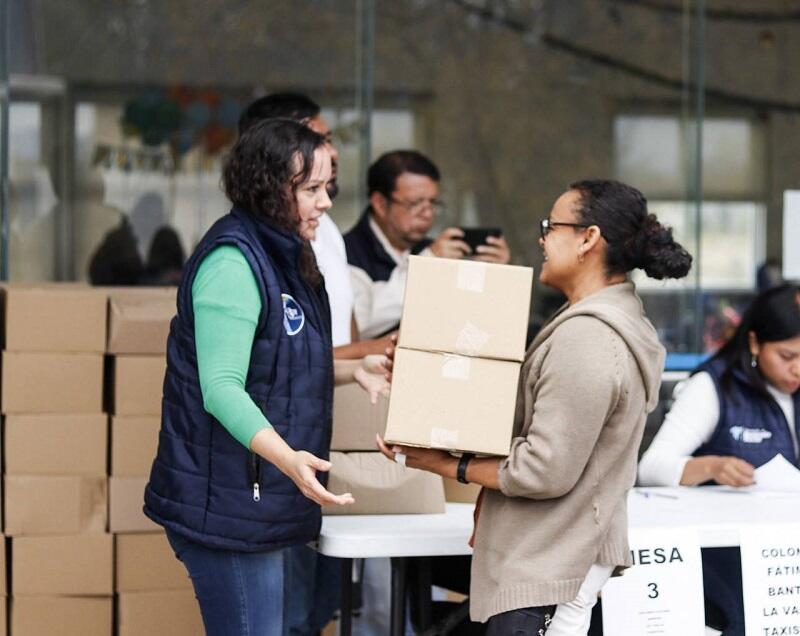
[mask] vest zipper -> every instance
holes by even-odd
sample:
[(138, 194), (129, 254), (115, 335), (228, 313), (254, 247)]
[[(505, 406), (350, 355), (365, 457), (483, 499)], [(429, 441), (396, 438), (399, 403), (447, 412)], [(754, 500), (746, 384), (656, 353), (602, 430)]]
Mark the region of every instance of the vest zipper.
[(251, 453), (250, 472), (250, 478), (252, 482), (253, 492), (253, 499), (256, 503), (260, 501), (260, 472), (261, 466), (258, 455), (255, 453)]

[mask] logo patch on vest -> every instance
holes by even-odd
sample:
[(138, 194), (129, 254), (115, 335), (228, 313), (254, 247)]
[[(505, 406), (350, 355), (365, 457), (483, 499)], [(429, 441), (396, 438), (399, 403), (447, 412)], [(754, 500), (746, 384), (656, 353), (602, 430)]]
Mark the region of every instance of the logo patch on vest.
[(730, 428), (730, 433), (734, 440), (750, 444), (758, 444), (767, 439), (772, 438), (772, 432), (765, 429), (748, 428), (741, 426), (734, 426)]
[(283, 293), (281, 294), (284, 311), (284, 327), (287, 334), (291, 336), (295, 335), (301, 331), (305, 322), (305, 316), (303, 310), (291, 295)]

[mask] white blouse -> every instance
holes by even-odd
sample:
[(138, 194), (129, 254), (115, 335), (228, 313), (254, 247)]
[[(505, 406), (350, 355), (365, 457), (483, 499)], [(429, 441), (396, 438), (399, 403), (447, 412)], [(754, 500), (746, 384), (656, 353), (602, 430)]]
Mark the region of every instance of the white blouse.
[[(699, 372), (676, 386), (673, 394), (675, 401), (651, 444), (639, 463), (638, 481), (641, 486), (678, 486), (687, 460), (692, 459), (692, 453), (711, 438), (719, 419), (719, 402), (713, 380), (707, 372)], [(794, 404), (791, 394), (781, 392), (767, 383), (768, 391), (778, 404), (785, 415), (796, 453), (798, 453), (798, 440), (794, 425)]]

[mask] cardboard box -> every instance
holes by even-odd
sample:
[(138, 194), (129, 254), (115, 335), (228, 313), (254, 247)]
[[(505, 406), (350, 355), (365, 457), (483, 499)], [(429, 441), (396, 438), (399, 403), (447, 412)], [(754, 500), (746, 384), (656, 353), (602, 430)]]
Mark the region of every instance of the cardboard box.
[(94, 414), (78, 414), (8, 415), (5, 419), (4, 441), (5, 449), (5, 472), (9, 475), (56, 475), (103, 476), (107, 475), (107, 456), (108, 418), (104, 413)]
[(447, 478), (443, 478), (445, 497), (446, 501), (452, 503), (465, 503), (474, 504), (476, 501), (481, 489), (480, 485), (472, 483), (467, 484), (463, 484), (454, 479)]
[(111, 636), (113, 629), (113, 599), (109, 597), (15, 597), (11, 602), (11, 633), (20, 636), (58, 635), (63, 636)]
[(117, 616), (118, 624), (118, 636), (195, 636), (205, 633), (198, 603), (192, 591), (163, 591), (159, 592), (124, 593), (119, 595)]
[(143, 288), (110, 288), (108, 304), (108, 338), (106, 352), (114, 354), (165, 354), (167, 338), (171, 320), (176, 315), (176, 305), (177, 287), (141, 287)]
[(106, 298), (104, 292), (83, 285), (50, 283), (46, 284), (5, 284), (0, 287), (0, 296), (3, 306), (3, 348), (10, 351), (73, 352), (103, 353), (105, 346), (106, 316)]
[(37, 414), (46, 413), (99, 413), (103, 411), (103, 356), (99, 354), (51, 353), (28, 353), (4, 351), (2, 355), (2, 412), (6, 414), (15, 413)]
[(333, 415), (333, 431), (331, 443), (331, 450), (340, 451), (376, 451), (375, 435), (384, 433), (388, 412), (388, 399), (380, 395), (376, 404), (372, 404), (368, 394), (356, 384), (348, 384), (337, 387), (334, 392)]
[(113, 383), (112, 412), (116, 415), (149, 415), (160, 416), (163, 391), (163, 385), (166, 368), (166, 357), (162, 355), (153, 356), (137, 355), (123, 355), (113, 358)]
[(113, 592), (113, 540), (110, 534), (80, 535), (40, 537), (16, 537), (12, 539), (11, 593), (15, 596), (110, 596)]
[(7, 636), (8, 632), (7, 628), (8, 622), (8, 604), (9, 602), (7, 598), (3, 597), (4, 598), (0, 598), (0, 636)]
[(136, 592), (181, 589), (192, 589), (191, 581), (184, 566), (176, 557), (163, 531), (158, 533), (136, 534), (118, 534), (115, 538), (115, 561), (116, 565), (115, 592)]
[(398, 346), (403, 348), (454, 353), (485, 358), (522, 361), (524, 356), (534, 270), (526, 267), (490, 264), (474, 261), (410, 256)]
[(401, 349), (396, 349), (388, 421), (384, 438), (390, 443), (394, 443), (492, 455), (507, 455), (510, 447), (520, 363)]
[(425, 513), (432, 514), (445, 512), (445, 501), (441, 477), (428, 472), (405, 467), (390, 461), (379, 452), (359, 453), (346, 453), (332, 452), (330, 459), (332, 466), (327, 489), (336, 494), (351, 492), (356, 502), (349, 506), (323, 506), (323, 514), (420, 514)]
[(109, 477), (109, 531), (113, 533), (140, 532), (151, 532), (163, 530), (162, 528), (144, 515), (143, 511), (145, 487), (148, 481), (148, 477)]
[(50, 476), (34, 476), (6, 475), (5, 480), (5, 504), (4, 531), (7, 536), (56, 534), (105, 533), (107, 514), (106, 509), (107, 492), (106, 477)]
[(138, 417), (134, 416), (113, 417), (111, 421), (111, 475), (116, 476), (140, 477), (149, 475), (156, 452), (158, 443), (161, 422), (159, 417), (147, 416)]

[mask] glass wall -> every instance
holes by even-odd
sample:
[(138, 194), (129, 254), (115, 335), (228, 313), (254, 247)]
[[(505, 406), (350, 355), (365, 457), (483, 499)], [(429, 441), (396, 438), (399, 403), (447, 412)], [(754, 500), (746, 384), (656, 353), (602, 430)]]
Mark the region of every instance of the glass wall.
[[(14, 280), (89, 280), (92, 262), (103, 273), (104, 254), (118, 256), (121, 277), (146, 266), (154, 235), (165, 228), (185, 254), (228, 205), (219, 187), (221, 161), (234, 138), (240, 109), (257, 95), (284, 90), (304, 91), (322, 105), (339, 149), (341, 193), (331, 214), (345, 232), (363, 211), (366, 167), (380, 152), (411, 146), (431, 156), (441, 170), (445, 209), (436, 226), (501, 226), (518, 264), (541, 265), (536, 225), (570, 181), (588, 177), (615, 177), (641, 188), (696, 259), (688, 280), (666, 284), (637, 278), (644, 299), (666, 345), (673, 352), (702, 352), (714, 348), (730, 329), (759, 280), (774, 274), (781, 255), (782, 192), (798, 183), (800, 80), (789, 70), (798, 48), (800, 24), (779, 0), (765, 0), (756, 12), (746, 0), (727, 1), (724, 11), (711, 1), (647, 3), (630, 0), (400, 0), (396, 2), (295, 0), (210, 0), (205, 2), (138, 0), (0, 0), (7, 56), (0, 65), (5, 132), (0, 138), (3, 228), (2, 276)], [(537, 285), (533, 308), (534, 321), (541, 324), (561, 299)]]

